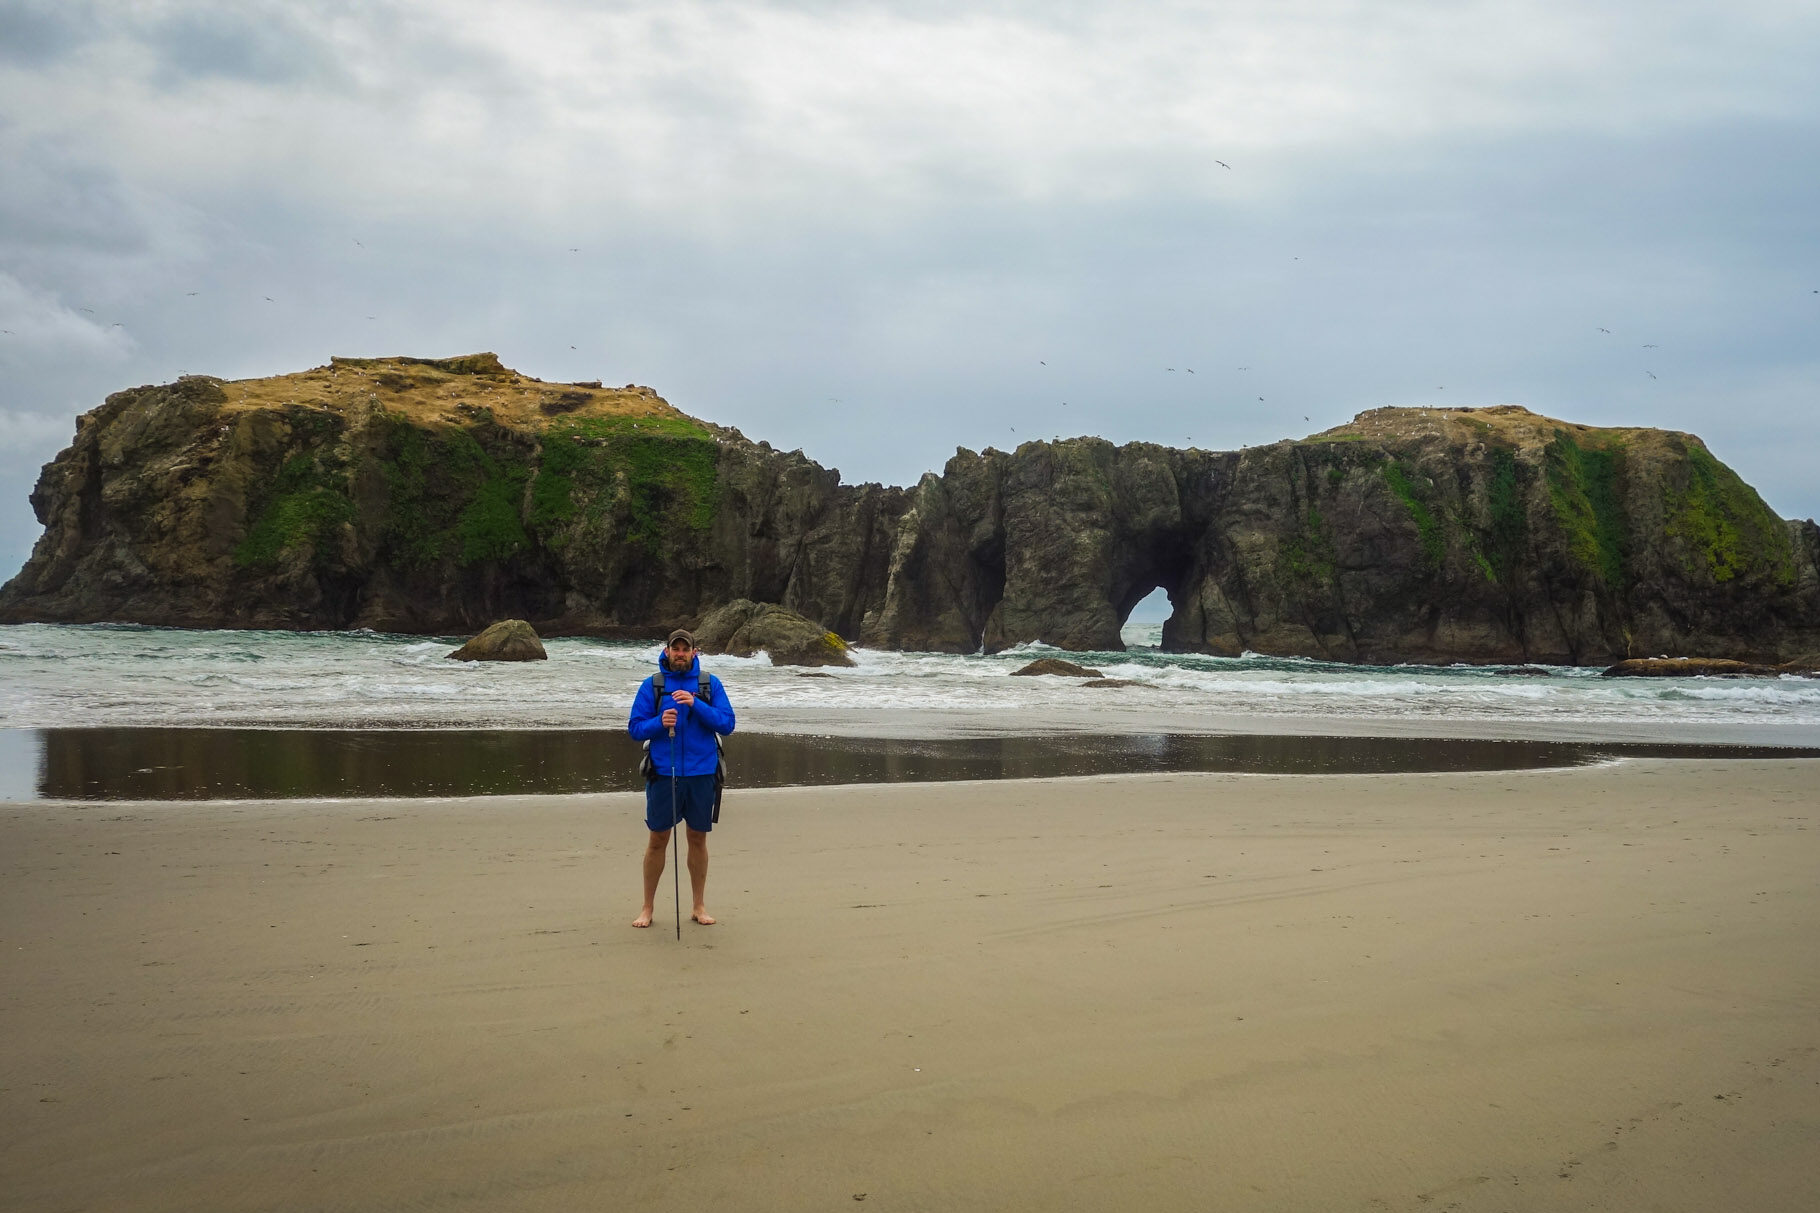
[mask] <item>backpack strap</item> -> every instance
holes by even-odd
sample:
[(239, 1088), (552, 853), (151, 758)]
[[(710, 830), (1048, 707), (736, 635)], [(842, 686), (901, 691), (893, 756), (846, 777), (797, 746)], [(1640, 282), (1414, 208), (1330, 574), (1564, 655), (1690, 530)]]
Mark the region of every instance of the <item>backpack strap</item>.
[[(658, 713), (661, 717), (664, 689), (664, 672), (661, 663), (652, 678), (654, 701)], [(657, 777), (650, 755), (652, 743), (649, 739), (641, 743), (644, 756), (641, 761), (641, 772), (648, 782)]]
[[(704, 671), (702, 678), (698, 680), (697, 697), (711, 703), (713, 699), (712, 689), (715, 678)], [(660, 666), (652, 678), (655, 701), (660, 712), (665, 688), (664, 670)]]

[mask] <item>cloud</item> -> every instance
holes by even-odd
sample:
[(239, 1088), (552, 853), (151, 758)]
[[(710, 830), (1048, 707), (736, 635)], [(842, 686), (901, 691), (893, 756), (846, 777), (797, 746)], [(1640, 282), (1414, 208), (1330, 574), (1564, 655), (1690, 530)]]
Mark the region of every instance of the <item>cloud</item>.
[(143, 22), (135, 32), (156, 61), (158, 78), (171, 89), (216, 77), (245, 80), (265, 88), (284, 87), (311, 80), (330, 88), (343, 82), (331, 43), (319, 33), (317, 23), (303, 19), (290, 4), (234, 2), (176, 6)]
[(32, 289), (8, 273), (0, 272), (0, 365), (27, 362), (52, 363), (67, 359), (98, 359), (119, 362), (131, 353), (135, 345), (121, 327), (90, 315), (82, 305), (68, 305), (43, 292)]
[(1820, 302), (1811, 200), (1820, 181), (1820, 11), (1813, 4), (1293, 0), (1273, 4), (898, 2), (343, 0), (0, 3), (0, 178), (0, 309), (34, 334), (1, 350), (10, 402), (65, 419), (118, 387), (192, 372), (261, 376), (321, 363), (331, 353), (453, 354), (487, 347), (541, 377), (649, 382), (681, 407), (808, 453), (857, 477), (909, 482), (953, 451), (1064, 432), (1224, 447), (1304, 433), (1381, 403), (1515, 401), (1580, 421), (1675, 425), (1703, 434), (1781, 509), (1816, 513), (1820, 500), (1788, 455), (1820, 442), (1801, 384)]
[[(0, 407), (0, 463), (9, 467), (20, 460), (21, 452), (35, 451), (65, 444), (73, 437), (71, 419), (58, 413), (41, 412)], [(40, 460), (31, 460), (35, 466)]]
[(110, 150), (110, 159), (170, 188), (251, 188), (271, 183), (347, 206), (569, 221), (585, 206), (726, 228), (803, 212), (887, 223), (906, 211), (990, 197), (1036, 204), (1176, 196), (1263, 208), (1308, 180), (1320, 155), (1348, 146), (1540, 132), (1611, 133), (1726, 116), (1808, 113), (1815, 90), (1798, 82), (1798, 55), (1765, 52), (1816, 41), (1820, 15), (1795, 5), (1654, 5), (1357, 3), (1321, 0), (1265, 5), (950, 6), (733, 4), (699, 0), (614, 5), (393, 0), (368, 6), (161, 4), (134, 21), (111, 21), (81, 70), (110, 72), (110, 87), (83, 98), (68, 57), (46, 70), (71, 100), (32, 124)]
[(0, 0), (0, 64), (41, 65), (59, 60), (87, 40), (88, 7), (77, 0)]

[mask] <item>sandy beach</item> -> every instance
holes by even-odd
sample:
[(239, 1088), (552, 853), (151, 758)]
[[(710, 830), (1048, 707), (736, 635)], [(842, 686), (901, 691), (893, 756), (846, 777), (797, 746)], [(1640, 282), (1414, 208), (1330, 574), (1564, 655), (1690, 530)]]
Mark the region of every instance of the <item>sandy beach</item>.
[(1813, 1210), (1820, 1195), (1820, 762), (1629, 762), (1579, 770), (1407, 776), (1164, 776), (737, 792), (715, 837), (709, 903), (722, 924), (673, 933), (667, 874), (655, 930), (631, 930), (641, 829), (634, 795), (470, 800), (0, 806), (0, 1208), (21, 1210), (716, 1209)]

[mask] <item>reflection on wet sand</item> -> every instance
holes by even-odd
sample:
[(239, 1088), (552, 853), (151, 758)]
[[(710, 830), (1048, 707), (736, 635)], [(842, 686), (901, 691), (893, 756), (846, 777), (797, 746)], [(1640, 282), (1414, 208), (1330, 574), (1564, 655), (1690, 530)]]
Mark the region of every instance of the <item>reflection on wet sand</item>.
[[(617, 730), (319, 730), (109, 728), (36, 730), (36, 780), (29, 792), (42, 799), (193, 800), (197, 799), (558, 794), (637, 789), (637, 746)], [(1439, 772), (1574, 766), (1618, 756), (1725, 758), (1820, 756), (1820, 751), (1777, 747), (1707, 746), (1368, 737), (1218, 736), (1152, 733), (918, 740), (739, 734), (730, 743), (731, 788), (1025, 778), (1159, 772), (1224, 772), (1329, 774)]]

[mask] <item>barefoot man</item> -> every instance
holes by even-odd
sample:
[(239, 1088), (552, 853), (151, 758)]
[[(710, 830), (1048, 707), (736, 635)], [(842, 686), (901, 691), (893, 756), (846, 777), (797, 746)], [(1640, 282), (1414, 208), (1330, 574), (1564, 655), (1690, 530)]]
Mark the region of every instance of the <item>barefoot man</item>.
[(686, 827), (687, 861), (693, 896), (692, 921), (706, 926), (716, 923), (705, 907), (704, 895), (708, 866), (707, 836), (712, 829), (716, 774), (719, 758), (716, 736), (733, 733), (735, 715), (719, 678), (702, 674), (693, 634), (680, 628), (672, 633), (658, 660), (664, 687), (660, 704), (652, 676), (641, 683), (630, 712), (627, 732), (635, 741), (648, 742), (651, 762), (647, 767), (646, 817), (649, 839), (643, 858), (643, 905), (632, 926), (650, 927), (657, 888), (664, 870), (673, 828), (680, 820)]

